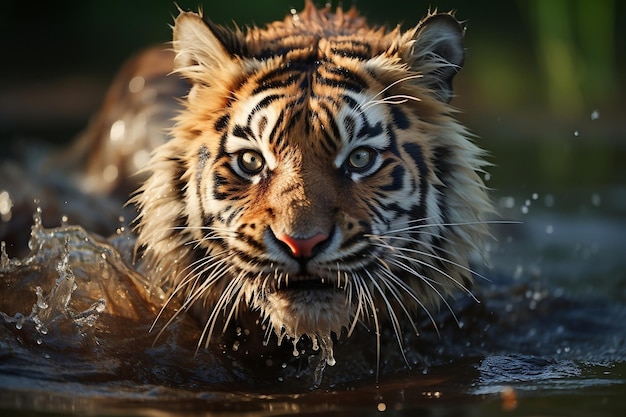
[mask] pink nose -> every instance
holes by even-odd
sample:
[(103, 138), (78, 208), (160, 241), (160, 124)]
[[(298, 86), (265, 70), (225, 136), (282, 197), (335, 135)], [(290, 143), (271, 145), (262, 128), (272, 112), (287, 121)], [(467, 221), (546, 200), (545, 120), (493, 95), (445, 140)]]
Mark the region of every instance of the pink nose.
[(309, 258), (312, 256), (313, 248), (318, 244), (324, 241), (328, 238), (328, 235), (321, 233), (319, 233), (309, 238), (303, 239), (297, 239), (285, 234), (276, 237), (288, 246), (292, 253), (294, 257), (302, 257)]

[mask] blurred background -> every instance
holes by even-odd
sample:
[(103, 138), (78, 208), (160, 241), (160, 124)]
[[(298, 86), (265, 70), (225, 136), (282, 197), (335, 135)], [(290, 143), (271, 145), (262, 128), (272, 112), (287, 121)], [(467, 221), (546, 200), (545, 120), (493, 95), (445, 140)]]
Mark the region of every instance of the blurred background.
[[(458, 18), (467, 22), (467, 64), (456, 82), (457, 98), (452, 103), (463, 111), (460, 117), (479, 138), (480, 144), (490, 150), (495, 167), (489, 183), (496, 189), (521, 180), (528, 186), (580, 184), (625, 184), (626, 124), (624, 120), (624, 79), (626, 72), (626, 28), (616, 22), (626, 11), (626, 2), (614, 0), (486, 1), (426, 1), (358, 0), (358, 8), (374, 24), (408, 27), (417, 23), (430, 7), (442, 11), (455, 10)], [(48, 143), (63, 144), (72, 140), (100, 105), (105, 89), (124, 60), (144, 47), (168, 41), (171, 33), (169, 26), (177, 13), (176, 6), (170, 0), (98, 1), (67, 0), (54, 2), (9, 0), (3, 3), (3, 21), (0, 31), (3, 41), (3, 64), (0, 68), (0, 152), (5, 157), (20, 139), (37, 139)], [(248, 0), (212, 1), (182, 0), (177, 2), (182, 9), (193, 10), (202, 7), (207, 17), (220, 24), (262, 25), (303, 7), (303, 0), (252, 1)], [(347, 9), (352, 1), (341, 2)]]

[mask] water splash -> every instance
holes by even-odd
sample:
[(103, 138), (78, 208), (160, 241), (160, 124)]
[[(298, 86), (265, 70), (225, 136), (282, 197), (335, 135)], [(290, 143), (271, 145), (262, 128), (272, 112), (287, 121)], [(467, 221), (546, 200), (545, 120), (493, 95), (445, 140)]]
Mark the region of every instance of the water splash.
[[(6, 252), (6, 244), (2, 243), (0, 250), (0, 278), (6, 290), (0, 293), (0, 324), (8, 325), (19, 332), (16, 337), (41, 345), (44, 341), (50, 346), (62, 349), (97, 344), (100, 337), (110, 333), (113, 320), (102, 321), (103, 315), (138, 321), (152, 317), (152, 304), (143, 291), (145, 279), (128, 266), (113, 245), (86, 232), (82, 227), (69, 225), (64, 218), (60, 227), (47, 229), (42, 225), (42, 208), (36, 203), (37, 207), (33, 215), (33, 222), (28, 243), (29, 253), (21, 259), (11, 259)], [(121, 228), (112, 240), (125, 250), (131, 245), (130, 236)]]
[[(38, 284), (35, 289), (36, 300), (32, 307), (29, 315), (18, 312), (11, 316), (1, 311), (0, 315), (6, 323), (13, 323), (18, 330), (22, 329), (25, 323), (29, 322), (33, 324), (36, 332), (40, 335), (49, 335), (51, 325), (57, 321), (70, 320), (82, 331), (86, 327), (93, 327), (98, 319), (99, 315), (105, 310), (106, 302), (102, 297), (86, 309), (75, 313), (70, 306), (73, 294), (77, 288), (76, 277), (70, 266), (70, 258), (69, 237), (65, 237), (61, 259), (56, 266), (58, 277), (49, 292), (45, 295), (43, 287)], [(35, 214), (36, 219), (31, 236), (32, 247), (40, 248), (45, 242), (39, 240), (45, 232), (41, 225), (41, 210)], [(3, 244), (0, 271), (6, 273), (14, 269), (22, 263), (9, 261)], [(37, 339), (39, 344), (41, 339)]]
[(333, 366), (337, 363), (334, 357), (333, 342), (329, 333), (322, 335), (316, 335), (311, 338), (313, 343), (312, 349), (316, 351), (320, 350), (320, 354), (309, 357), (309, 364), (313, 370), (313, 386), (317, 388), (321, 385), (326, 366)]

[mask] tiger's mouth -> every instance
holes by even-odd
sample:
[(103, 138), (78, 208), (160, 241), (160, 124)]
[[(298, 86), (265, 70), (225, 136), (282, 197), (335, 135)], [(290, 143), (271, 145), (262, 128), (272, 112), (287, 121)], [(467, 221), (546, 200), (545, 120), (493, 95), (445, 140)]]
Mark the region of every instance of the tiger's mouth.
[(291, 277), (280, 284), (276, 289), (278, 291), (285, 291), (289, 292), (296, 291), (309, 291), (332, 290), (338, 290), (342, 289), (332, 280), (312, 275), (295, 275), (297, 276)]
[(337, 286), (331, 283), (326, 280), (313, 278), (314, 279), (308, 279), (292, 281), (278, 289), (284, 291), (306, 291), (329, 290), (336, 290)]

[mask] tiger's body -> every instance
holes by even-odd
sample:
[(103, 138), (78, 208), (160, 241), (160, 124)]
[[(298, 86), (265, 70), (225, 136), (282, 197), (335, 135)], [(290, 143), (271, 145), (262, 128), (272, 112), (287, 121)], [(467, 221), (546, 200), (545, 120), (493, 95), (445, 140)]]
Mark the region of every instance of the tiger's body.
[(332, 351), (332, 338), (364, 324), (380, 335), (380, 326), (391, 326), (401, 344), (403, 327), (456, 291), (470, 291), (472, 280), (469, 259), (488, 233), (484, 217), (492, 209), (479, 173), (484, 165), (483, 152), (468, 139), (466, 129), (455, 120), (449, 102), (452, 96), (452, 78), (463, 65), (462, 27), (450, 14), (432, 14), (411, 30), (372, 28), (354, 11), (318, 9), (308, 0), (304, 11), (262, 28), (230, 30), (206, 21), (196, 14), (181, 11), (174, 26), (174, 71), (191, 83), (169, 141), (158, 147), (144, 171), (149, 177), (131, 201), (138, 206), (138, 250), (145, 273), (154, 285), (181, 299), (183, 310), (192, 309), (205, 325), (200, 341), (207, 342), (230, 322), (256, 316), (267, 329), (267, 338), (299, 340), (303, 335)]

